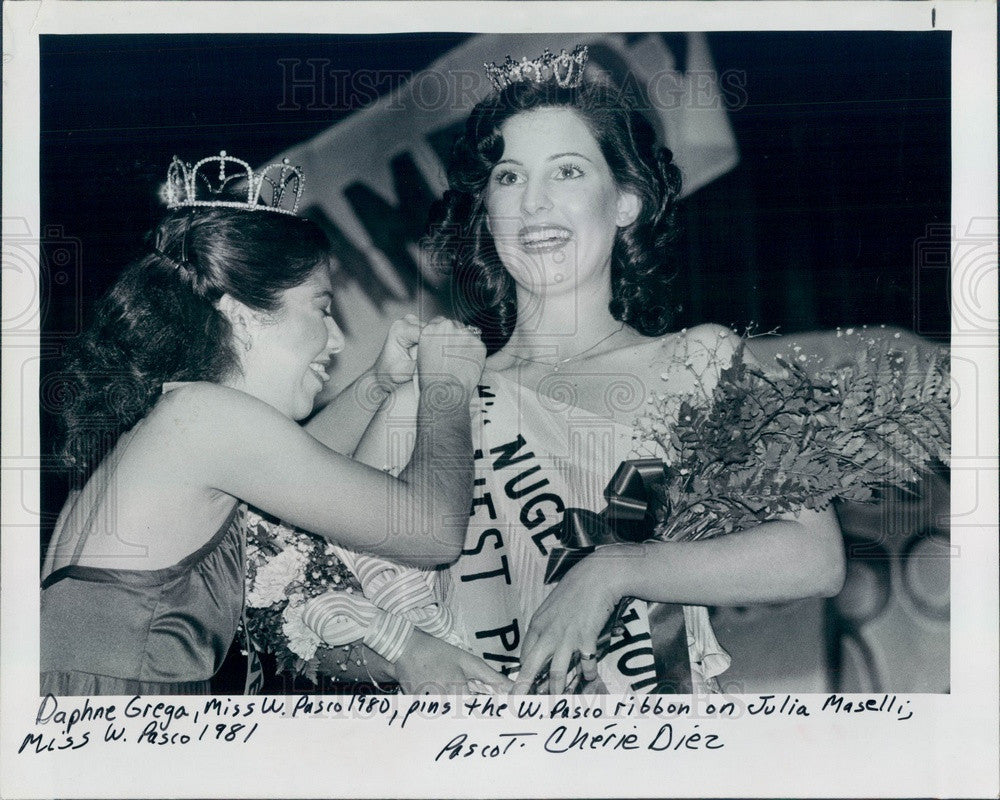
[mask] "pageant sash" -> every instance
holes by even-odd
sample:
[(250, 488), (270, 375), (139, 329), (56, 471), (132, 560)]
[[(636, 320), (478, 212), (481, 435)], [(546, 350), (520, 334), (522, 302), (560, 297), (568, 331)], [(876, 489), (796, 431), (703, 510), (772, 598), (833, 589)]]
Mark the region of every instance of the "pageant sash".
[[(446, 597), (457, 626), (474, 651), (499, 670), (509, 674), (518, 670), (521, 643), (532, 616), (553, 586), (546, 584), (546, 574), (552, 552), (562, 548), (560, 533), (567, 508), (599, 511), (607, 506), (603, 488), (631, 447), (631, 429), (571, 407), (556, 408), (555, 404), (495, 375), (492, 383), (479, 386), (479, 439), (475, 453), (475, 483), (472, 512), (462, 556), (447, 572)], [(632, 601), (620, 618), (605, 655), (597, 664), (600, 678), (612, 693), (649, 693), (658, 684), (645, 601)], [(599, 547), (592, 557), (600, 557)]]

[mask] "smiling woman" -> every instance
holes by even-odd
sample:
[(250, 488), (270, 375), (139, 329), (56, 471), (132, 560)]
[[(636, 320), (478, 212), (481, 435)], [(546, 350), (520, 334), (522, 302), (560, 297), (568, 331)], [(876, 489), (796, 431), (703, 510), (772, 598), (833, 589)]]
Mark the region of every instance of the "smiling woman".
[[(530, 329), (542, 303), (562, 296), (564, 305), (578, 284), (606, 299), (612, 316), (645, 336), (665, 333), (669, 324), (669, 286), (673, 273), (668, 245), (676, 236), (677, 201), (682, 180), (669, 150), (657, 146), (654, 130), (642, 116), (631, 109), (619, 90), (590, 80), (569, 88), (549, 81), (514, 81), (474, 107), (463, 134), (456, 143), (448, 169), (449, 188), (435, 212), (428, 244), (435, 259), (453, 274), (454, 302), (464, 316), (481, 328), (490, 354), (508, 344), (519, 316), (523, 330)], [(533, 292), (527, 276), (544, 276), (544, 291)], [(563, 337), (560, 350), (569, 356), (573, 343)], [(533, 346), (525, 340), (518, 347)]]
[[(489, 352), (473, 413), (477, 421), (474, 499), (462, 556), (450, 569), (423, 575), (425, 606), (409, 610), (415, 579), (409, 571), (362, 561), (357, 573), (366, 594), (449, 640), (456, 659), (467, 649), (517, 675), (514, 692), (566, 690), (568, 676), (612, 692), (708, 690), (730, 661), (713, 636), (705, 606), (767, 604), (836, 594), (843, 580), (844, 566), (840, 533), (833, 513), (808, 511), (763, 523), (739, 535), (703, 542), (610, 544), (593, 550), (552, 584), (549, 575), (550, 558), (576, 523), (583, 529), (608, 503), (605, 488), (621, 461), (664, 453), (638, 453), (632, 425), (655, 392), (674, 398), (710, 398), (721, 372), (742, 349), (734, 332), (711, 324), (669, 334), (671, 260), (667, 246), (674, 237), (680, 175), (669, 151), (657, 145), (652, 127), (617, 88), (584, 78), (585, 47), (572, 53), (491, 67), (497, 91), (473, 108), (448, 164), (449, 189), (436, 210), (427, 243), (439, 266), (451, 273), (455, 304), (464, 319), (480, 327)], [(401, 390), (376, 418), (357, 454), (371, 464), (399, 464), (399, 431), (417, 417), (412, 393)], [(396, 663), (396, 675), (407, 690), (434, 686), (452, 691), (455, 672), (446, 662), (416, 662), (406, 654)], [(624, 598), (631, 598), (609, 645), (598, 658), (598, 641), (613, 609)], [(336, 599), (320, 599), (314, 605), (337, 607)]]
[[(364, 376), (382, 396), (417, 369), (436, 401), (422, 404), (417, 460), (397, 478), (357, 463), (331, 448), (351, 451), (372, 415), (356, 408), (337, 416), (339, 432), (322, 444), (295, 423), (309, 414), (325, 381), (328, 359), (345, 345), (343, 336), (330, 315), (331, 293), (326, 241), (318, 226), (280, 205), (282, 194), (299, 196), (294, 186), (261, 203), (262, 174), (223, 153), (191, 167), (175, 160), (168, 179), (168, 212), (149, 236), (147, 253), (128, 266), (97, 309), (93, 325), (74, 344), (63, 377), (74, 393), (64, 418), (64, 458), (85, 482), (64, 506), (46, 557), (41, 603), (41, 690), (43, 694), (160, 694), (205, 692), (231, 645), (243, 610), (246, 545), (239, 525), (232, 525), (240, 499), (334, 540), (419, 565), (443, 564), (457, 557), (464, 529), (450, 522), (469, 507), (471, 484), (469, 418), (449, 411), (466, 405), (482, 369), (484, 348), (464, 326), (441, 319), (420, 327), (415, 320), (397, 322), (376, 365)], [(225, 172), (235, 164), (244, 166), (250, 189), (242, 202), (226, 192)], [(390, 540), (384, 534), (392, 502), (402, 502), (409, 512)], [(279, 189), (299, 170), (280, 164)], [(486, 669), (479, 678), (503, 686), (506, 680)], [(453, 469), (437, 470), (434, 458), (446, 459)], [(218, 169), (220, 188), (205, 175)], [(420, 342), (415, 365), (408, 353)]]
[(242, 372), (233, 378), (234, 387), (261, 398), (293, 419), (301, 419), (311, 412), (316, 396), (328, 379), (327, 368), (331, 356), (344, 348), (344, 336), (331, 314), (332, 291), (328, 268), (318, 267), (302, 284), (283, 291), (280, 308), (272, 315), (251, 314), (248, 308), (239, 309), (232, 297), (219, 305), (227, 316), (241, 320), (233, 335), (244, 341), (245, 354), (242, 359)]
[(522, 293), (535, 293), (546, 299), (584, 289), (608, 294), (610, 283), (609, 271), (616, 229), (632, 224), (640, 211), (640, 202), (635, 192), (619, 189), (597, 144), (583, 120), (567, 108), (541, 108), (507, 120), (500, 129), (505, 147), (503, 157), (494, 167), (484, 199), (488, 212), (486, 221), (498, 254)]

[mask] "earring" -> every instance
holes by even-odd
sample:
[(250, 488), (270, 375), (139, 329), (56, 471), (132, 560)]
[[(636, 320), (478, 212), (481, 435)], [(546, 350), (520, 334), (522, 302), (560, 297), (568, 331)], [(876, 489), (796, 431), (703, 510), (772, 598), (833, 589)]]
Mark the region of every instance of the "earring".
[(244, 346), (245, 352), (250, 352), (253, 346), (252, 339), (248, 337), (246, 341), (243, 342)]

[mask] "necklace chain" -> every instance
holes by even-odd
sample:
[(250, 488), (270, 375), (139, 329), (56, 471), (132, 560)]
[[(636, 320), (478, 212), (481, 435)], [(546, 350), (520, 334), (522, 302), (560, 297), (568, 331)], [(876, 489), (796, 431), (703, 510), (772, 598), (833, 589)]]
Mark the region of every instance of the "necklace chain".
[(540, 364), (551, 368), (553, 372), (558, 372), (564, 365), (572, 362), (590, 353), (602, 344), (623, 330), (625, 326), (624, 322), (620, 327), (603, 337), (586, 349), (574, 355), (557, 360), (553, 362), (544, 361), (511, 353), (512, 357), (518, 360), (528, 362)]

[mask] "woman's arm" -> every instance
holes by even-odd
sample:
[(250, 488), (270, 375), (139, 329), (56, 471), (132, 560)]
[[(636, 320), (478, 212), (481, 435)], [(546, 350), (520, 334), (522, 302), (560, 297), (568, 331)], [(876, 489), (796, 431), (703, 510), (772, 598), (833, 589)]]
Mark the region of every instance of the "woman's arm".
[(839, 525), (832, 510), (821, 512), (805, 511), (793, 518), (765, 523), (740, 533), (694, 542), (650, 542), (634, 545), (613, 545), (599, 549), (571, 569), (536, 611), (524, 639), (522, 669), (513, 693), (525, 692), (551, 657), (550, 688), (555, 694), (563, 690), (567, 669), (575, 651), (594, 652), (602, 630), (617, 602), (624, 597), (637, 597), (648, 601), (704, 605), (742, 605), (779, 602), (808, 597), (829, 597), (838, 593), (845, 579), (845, 562)]
[(312, 436), (337, 453), (352, 456), (374, 415), (396, 387), (411, 380), (415, 364), (413, 349), (419, 338), (421, 327), (416, 317), (410, 314), (390, 326), (383, 348), (375, 363), (312, 417), (304, 427)]
[(176, 390), (162, 400), (164, 414), (174, 414), (162, 428), (172, 436), (183, 436), (190, 461), (189, 478), (235, 496), (286, 521), (351, 548), (426, 567), (450, 562), (459, 556), (471, 501), (472, 453), (468, 404), (483, 364), (483, 348), (479, 340), (450, 323), (428, 325), (421, 340), (421, 378), (424, 387), (418, 407), (415, 443), (411, 461), (398, 478), (334, 453), (276, 410), (251, 396), (220, 386), (197, 384)]
[(340, 392), (305, 424), (304, 428), (316, 439), (332, 450), (351, 457), (375, 414), (392, 391), (392, 384), (381, 378), (372, 366)]
[(62, 542), (63, 531), (69, 517), (73, 512), (76, 503), (81, 493), (80, 489), (71, 489), (69, 494), (59, 514), (47, 547), (41, 574), (43, 579), (53, 571), (58, 560), (57, 553), (60, 548), (71, 546), (73, 542), (67, 543)]
[[(564, 689), (566, 670), (575, 651), (594, 652), (598, 638), (614, 607), (622, 597), (637, 597), (648, 601), (706, 605), (734, 605), (780, 602), (798, 598), (831, 596), (840, 591), (846, 571), (840, 528), (833, 510), (803, 512), (759, 525), (741, 533), (693, 542), (648, 542), (637, 545), (613, 545), (599, 549), (570, 570), (534, 614), (522, 646), (522, 668), (514, 692), (527, 691), (536, 675), (551, 658), (550, 689), (556, 692)], [(710, 394), (721, 370), (730, 363), (739, 338), (721, 326), (701, 326), (689, 332), (681, 345), (682, 363), (695, 379), (694, 387)]]
[(356, 448), (354, 456), (358, 461), (380, 469), (395, 470), (410, 460), (414, 445), (418, 407), (418, 393), (413, 383), (397, 386), (374, 416)]
[[(436, 692), (449, 694), (469, 691), (469, 681), (479, 681), (497, 691), (508, 692), (513, 683), (480, 658), (415, 628), (398, 660), (391, 667), (391, 672), (406, 693)], [(375, 416), (354, 455), (359, 461), (383, 468), (393, 468), (409, 459), (414, 442), (417, 394), (413, 386), (408, 384), (396, 388), (392, 395)], [(463, 533), (468, 520), (467, 508), (461, 522)]]
[(822, 512), (805, 510), (793, 517), (764, 523), (744, 532), (696, 542), (648, 542), (633, 546), (611, 546), (601, 558), (609, 572), (608, 579), (620, 596), (635, 596), (654, 601), (704, 605), (736, 605), (779, 602), (807, 597), (828, 597), (836, 595), (842, 588), (845, 576), (845, 561), (840, 528), (832, 508)]
[(413, 629), (402, 654), (395, 663), (390, 663), (359, 642), (347, 647), (334, 647), (324, 659), (324, 667), (342, 681), (384, 683), (397, 683), (405, 694), (436, 694), (462, 696), (477, 687), (469, 685), (478, 682), (500, 693), (507, 693), (514, 684), (510, 679), (496, 671), (480, 658), (418, 629)]
[[(454, 523), (459, 516), (467, 516), (471, 497), (471, 438), (468, 414), (443, 414), (422, 404), (417, 420), (417, 435), (412, 461), (398, 478), (335, 453), (267, 405), (249, 396), (220, 398), (220, 393), (237, 394), (230, 389), (199, 386), (201, 406), (218, 406), (202, 414), (189, 431), (191, 440), (201, 439), (201, 457), (192, 466), (208, 486), (234, 496), (285, 521), (350, 548), (417, 565), (430, 566), (453, 561), (459, 555), (465, 527)], [(456, 382), (441, 382), (442, 390), (467, 403), (467, 394)]]

